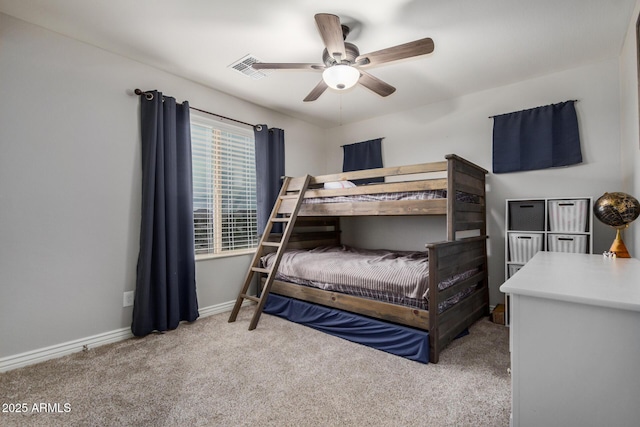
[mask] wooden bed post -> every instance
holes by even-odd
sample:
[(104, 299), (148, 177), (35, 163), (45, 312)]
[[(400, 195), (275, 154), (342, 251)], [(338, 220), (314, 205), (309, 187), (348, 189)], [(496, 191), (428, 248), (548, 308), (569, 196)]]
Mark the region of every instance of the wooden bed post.
[(491, 313), (490, 306), (489, 287), (488, 274), (488, 255), (487, 246), (486, 242), (483, 246), (484, 253), (483, 254), (485, 260), (487, 260), (483, 265), (484, 269), (484, 278), (482, 284), (482, 288), (486, 290), (484, 294), (484, 304), (485, 306), (484, 315), (488, 317)]
[(456, 190), (455, 179), (457, 175), (455, 169), (457, 157), (454, 155), (447, 155), (446, 158), (448, 163), (447, 170), (447, 212), (446, 216), (447, 226), (447, 240), (452, 241), (456, 239), (457, 224), (457, 220), (455, 212)]
[(438, 271), (439, 267), (439, 262), (435, 246), (427, 245), (428, 257), (429, 262), (428, 266), (429, 272), (429, 298), (428, 305), (429, 327), (429, 354), (429, 361), (432, 363), (437, 363), (439, 359), (439, 354), (441, 350), (440, 346), (438, 316), (438, 307), (439, 303), (438, 298), (438, 290), (437, 286), (440, 280)]

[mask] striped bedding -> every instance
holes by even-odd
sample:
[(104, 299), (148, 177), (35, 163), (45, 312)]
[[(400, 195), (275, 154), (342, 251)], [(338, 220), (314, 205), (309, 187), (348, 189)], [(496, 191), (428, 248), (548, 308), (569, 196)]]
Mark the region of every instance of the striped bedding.
[[(428, 309), (428, 292), (429, 286), (427, 252), (416, 252), (360, 249), (346, 246), (316, 248), (309, 250), (289, 250), (284, 253), (276, 275), (276, 279), (294, 283), (417, 308)], [(478, 269), (474, 269), (448, 279), (438, 285), (440, 291), (475, 274)], [(468, 289), (439, 304), (439, 311), (445, 310), (474, 290)], [(270, 268), (276, 253), (270, 253), (261, 258), (263, 267)]]
[[(303, 204), (339, 203), (366, 202), (385, 201), (414, 200), (422, 200), (443, 199), (447, 197), (447, 191), (442, 189), (440, 190), (410, 191), (406, 192), (381, 193), (375, 194), (349, 195), (326, 197), (321, 197), (307, 198), (303, 199)], [(477, 196), (461, 192), (457, 192), (457, 200), (469, 203), (479, 203)]]

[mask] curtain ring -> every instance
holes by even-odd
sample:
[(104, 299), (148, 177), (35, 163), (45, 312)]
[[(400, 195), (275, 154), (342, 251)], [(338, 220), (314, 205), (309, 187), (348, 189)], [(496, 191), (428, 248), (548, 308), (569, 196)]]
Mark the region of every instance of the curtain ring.
[(256, 125), (255, 128), (257, 131), (261, 131), (262, 130), (262, 126), (260, 125)]
[(143, 91), (139, 89), (135, 89), (134, 92), (137, 95), (144, 95), (147, 100), (149, 101), (153, 100), (154, 96), (153, 93), (149, 92), (143, 92)]

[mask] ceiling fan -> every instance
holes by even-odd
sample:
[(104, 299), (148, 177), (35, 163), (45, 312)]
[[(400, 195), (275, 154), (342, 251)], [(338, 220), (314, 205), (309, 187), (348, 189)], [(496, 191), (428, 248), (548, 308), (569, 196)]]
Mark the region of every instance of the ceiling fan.
[(314, 101), (329, 87), (339, 91), (348, 89), (359, 83), (379, 95), (385, 97), (395, 92), (396, 88), (366, 72), (366, 68), (407, 58), (428, 54), (434, 51), (434, 44), (432, 38), (425, 38), (388, 48), (361, 55), (356, 45), (345, 41), (350, 29), (346, 25), (341, 25), (339, 17), (332, 14), (321, 13), (315, 15), (315, 20), (325, 46), (322, 57), (324, 64), (304, 63), (255, 63), (251, 66), (257, 70), (265, 69), (278, 70), (314, 70), (323, 71), (323, 78), (304, 100), (305, 102)]

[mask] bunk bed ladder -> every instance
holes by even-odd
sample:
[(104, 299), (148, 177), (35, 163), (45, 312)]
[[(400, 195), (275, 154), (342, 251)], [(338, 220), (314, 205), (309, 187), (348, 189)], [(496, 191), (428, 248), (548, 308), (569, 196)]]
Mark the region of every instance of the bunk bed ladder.
[[(250, 266), (247, 272), (244, 283), (229, 318), (228, 322), (234, 322), (239, 312), (244, 300), (249, 300), (257, 303), (255, 310), (248, 329), (251, 330), (255, 329), (259, 320), (275, 277), (281, 259), (290, 237), (311, 176), (307, 175), (301, 178), (294, 179), (285, 176), (283, 184), (261, 238)], [(259, 297), (247, 294), (255, 274), (266, 274), (266, 280)], [(260, 268), (260, 258), (265, 254), (265, 250), (272, 251), (275, 247), (276, 253), (271, 269)], [(270, 237), (272, 228), (275, 223), (282, 223), (284, 228), (279, 241), (273, 241)]]

